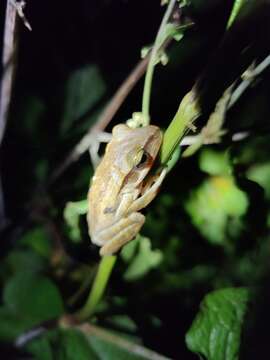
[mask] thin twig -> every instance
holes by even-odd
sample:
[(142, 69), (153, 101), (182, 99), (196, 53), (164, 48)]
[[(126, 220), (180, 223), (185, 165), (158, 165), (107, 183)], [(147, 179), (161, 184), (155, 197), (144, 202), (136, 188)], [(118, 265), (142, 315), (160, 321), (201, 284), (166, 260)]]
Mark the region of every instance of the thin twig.
[(144, 86), (143, 93), (142, 107), (142, 111), (144, 118), (145, 123), (148, 124), (150, 120), (150, 100), (152, 84), (153, 76), (158, 53), (162, 46), (161, 42), (161, 38), (163, 35), (164, 30), (173, 11), (176, 1), (177, 0), (170, 0), (169, 4), (163, 18), (157, 33), (155, 40), (154, 45), (150, 54), (150, 57), (146, 73)]
[[(228, 105), (227, 110), (234, 106), (234, 105), (248, 88), (254, 81), (258, 75), (260, 75), (270, 64), (270, 55), (269, 55), (254, 68), (249, 68), (243, 75), (243, 81), (239, 85), (233, 92), (230, 98), (229, 104)], [(193, 136), (188, 136), (184, 137), (179, 146), (186, 146), (195, 144), (199, 139), (200, 135), (195, 135)], [(244, 131), (242, 132), (238, 132), (231, 135), (232, 142), (240, 141), (246, 138), (250, 135), (250, 131)], [(211, 142), (208, 141), (207, 144), (216, 143), (215, 141)]]
[[(185, 136), (180, 143), (180, 146), (189, 146), (195, 144), (200, 138), (200, 134), (196, 135)], [(243, 131), (241, 132), (237, 132), (233, 134), (231, 134), (231, 140), (232, 142), (236, 142), (241, 141), (247, 138), (250, 134), (251, 133), (247, 131)], [(209, 141), (208, 139), (207, 143), (202, 143), (205, 145), (209, 145), (217, 143), (217, 141)]]
[(228, 108), (231, 108), (239, 99), (242, 95), (252, 83), (258, 75), (260, 75), (270, 64), (270, 55), (269, 55), (253, 69), (249, 70), (249, 68), (247, 71), (248, 75), (244, 74), (243, 76), (243, 80), (239, 85), (234, 91), (231, 97), (231, 99)]
[(64, 161), (53, 173), (49, 182), (52, 183), (74, 162), (78, 160), (82, 154), (88, 150), (95, 135), (98, 132), (103, 131), (110, 122), (128, 95), (143, 75), (145, 73), (147, 65), (149, 61), (149, 56), (148, 56), (140, 61), (121, 85), (115, 94), (109, 102), (95, 124), (89, 130), (72, 150)]
[[(12, 3), (8, 0), (7, 0), (6, 9), (4, 28), (3, 44), (2, 63), (1, 62), (3, 72), (0, 85), (0, 147), (2, 142), (4, 135), (7, 122), (8, 112), (10, 104), (12, 84), (14, 75), (14, 70), (15, 66), (14, 55), (16, 50), (15, 39), (16, 17), (16, 10)], [(1, 170), (0, 173), (0, 185), (1, 183), (0, 192), (0, 230), (6, 226), (7, 221), (5, 213), (5, 207), (3, 189), (2, 190)]]
[(125, 350), (130, 354), (136, 355), (145, 359), (154, 360), (170, 360), (169, 358), (155, 352), (154, 351), (135, 343), (129, 341), (121, 337), (90, 323), (85, 323), (79, 324), (73, 323), (73, 319), (70, 317), (62, 318), (62, 327), (71, 327), (76, 329), (82, 332), (87, 338), (91, 339), (92, 337), (96, 337), (106, 342)]
[(10, 102), (11, 97), (12, 81), (13, 81), (15, 65), (14, 56), (16, 50), (15, 37), (16, 19), (16, 15), (17, 11), (12, 2), (8, 0), (6, 7), (6, 12), (4, 29), (3, 48), (2, 65), (3, 73), (1, 81), (0, 90), (0, 144), (1, 144), (4, 134), (6, 126), (8, 113)]
[(22, 20), (26, 28), (30, 31), (32, 31), (32, 28), (24, 13), (24, 9), (26, 5), (26, 2), (23, 0), (15, 1), (17, 0), (9, 0), (13, 5), (16, 9), (18, 15)]

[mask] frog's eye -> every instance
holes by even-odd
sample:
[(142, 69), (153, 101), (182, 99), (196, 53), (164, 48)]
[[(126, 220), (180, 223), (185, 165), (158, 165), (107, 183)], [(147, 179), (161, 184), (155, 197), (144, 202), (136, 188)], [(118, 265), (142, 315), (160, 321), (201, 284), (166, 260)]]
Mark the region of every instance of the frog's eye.
[(151, 157), (149, 153), (147, 151), (143, 150), (142, 149), (142, 154), (140, 159), (138, 163), (136, 164), (135, 168), (137, 169), (141, 169), (148, 165), (151, 159)]
[(135, 152), (134, 150), (127, 154), (127, 161), (131, 168), (134, 169), (141, 169), (143, 168), (150, 163), (151, 158), (152, 159), (150, 155), (146, 150), (142, 148), (138, 148)]

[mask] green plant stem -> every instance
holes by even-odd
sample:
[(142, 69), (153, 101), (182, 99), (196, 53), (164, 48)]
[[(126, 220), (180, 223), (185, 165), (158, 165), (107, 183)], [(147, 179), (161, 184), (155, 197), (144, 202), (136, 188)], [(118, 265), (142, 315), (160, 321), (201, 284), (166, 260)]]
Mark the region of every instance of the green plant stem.
[(85, 304), (81, 310), (75, 315), (81, 320), (85, 320), (89, 318), (93, 314), (95, 310), (97, 305), (101, 299), (103, 295), (110, 277), (112, 271), (117, 258), (116, 256), (105, 256), (101, 258), (96, 276), (88, 298)]
[(227, 25), (227, 29), (229, 29), (235, 20), (244, 4), (247, 1), (245, 0), (235, 0), (233, 5), (232, 9)]
[(162, 146), (161, 145), (160, 160), (162, 165), (166, 165), (179, 145), (181, 140), (188, 130), (192, 129), (194, 120), (198, 117), (201, 113), (199, 102), (195, 90), (191, 90), (182, 100), (178, 109), (173, 119), (164, 134)]
[[(160, 155), (160, 160), (162, 165), (166, 165), (179, 145), (181, 140), (188, 130), (190, 130), (195, 119), (200, 116), (201, 112), (199, 101), (199, 96), (193, 88), (189, 93), (186, 94), (182, 100), (178, 109), (173, 119), (164, 134), (163, 141), (161, 148)], [(227, 30), (233, 24), (246, 0), (235, 0), (227, 25)]]
[[(97, 273), (88, 298), (85, 304), (80, 311), (76, 314), (77, 318), (83, 321), (93, 315), (97, 305), (101, 299), (103, 295), (110, 277), (112, 271), (117, 258), (116, 256), (103, 256), (100, 261)], [(155, 40), (154, 45), (150, 57), (146, 73), (143, 95), (143, 103), (142, 110), (144, 117), (146, 126), (148, 124), (150, 119), (149, 112), (150, 99), (152, 82), (154, 70), (157, 54), (163, 42), (162, 40), (163, 36), (164, 29), (173, 10), (176, 0), (170, 0), (170, 2), (165, 13)]]
[(162, 43), (161, 39), (165, 36), (163, 36), (164, 30), (174, 8), (176, 0), (170, 0), (169, 5), (168, 5), (160, 26), (155, 40), (153, 48), (151, 52), (150, 58), (147, 69), (145, 79), (143, 92), (142, 107), (142, 112), (144, 120), (144, 125), (148, 125), (150, 121), (150, 102), (152, 83), (155, 65), (157, 60), (157, 55)]

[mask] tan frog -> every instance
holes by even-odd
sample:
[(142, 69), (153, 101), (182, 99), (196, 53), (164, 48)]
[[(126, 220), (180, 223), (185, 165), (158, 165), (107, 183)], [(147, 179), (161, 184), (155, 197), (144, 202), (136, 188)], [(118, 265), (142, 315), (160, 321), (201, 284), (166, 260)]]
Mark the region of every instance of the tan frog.
[(166, 174), (166, 168), (163, 169), (158, 176), (150, 176), (146, 179), (160, 148), (162, 140), (162, 133), (158, 127), (151, 125), (139, 128), (133, 129), (123, 124), (113, 127), (112, 139), (107, 145), (104, 157), (96, 170), (88, 195), (88, 211), (87, 218), (89, 229), (89, 234), (93, 243), (102, 247), (100, 251), (100, 255), (110, 255), (118, 251), (122, 246), (135, 237), (140, 230), (146, 218), (139, 211), (148, 205), (154, 198)]

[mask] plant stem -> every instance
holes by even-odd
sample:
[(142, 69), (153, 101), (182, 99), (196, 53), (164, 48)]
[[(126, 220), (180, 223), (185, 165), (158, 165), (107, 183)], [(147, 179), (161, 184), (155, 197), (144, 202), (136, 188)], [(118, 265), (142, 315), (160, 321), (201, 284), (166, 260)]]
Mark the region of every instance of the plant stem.
[[(97, 305), (101, 299), (103, 295), (110, 277), (112, 271), (117, 258), (116, 256), (105, 256), (101, 258), (99, 265), (98, 271), (96, 276), (88, 298), (84, 306), (76, 315), (80, 320), (84, 320), (88, 318), (93, 314), (95, 310)], [(163, 43), (165, 42), (160, 39), (163, 37), (163, 32), (166, 25), (173, 10), (176, 0), (170, 0), (170, 2), (165, 13), (155, 40), (154, 46), (151, 52), (146, 74), (144, 87), (143, 98), (143, 113), (145, 120), (145, 125), (149, 124), (149, 109), (151, 89), (154, 69), (157, 55), (158, 51)]]
[(110, 277), (112, 271), (117, 258), (116, 256), (105, 256), (101, 258), (96, 276), (88, 298), (85, 304), (81, 310), (75, 315), (81, 320), (85, 320), (91, 316), (94, 312), (98, 303), (101, 299), (103, 295)]
[(196, 118), (201, 114), (200, 107), (197, 94), (193, 88), (190, 92), (185, 95), (180, 104), (179, 108), (170, 124), (164, 134), (163, 142), (161, 148), (160, 156), (160, 160), (162, 165), (166, 165), (169, 160), (176, 149), (180, 143), (181, 140), (188, 130), (192, 129), (193, 123)]
[(160, 26), (155, 40), (153, 48), (150, 55), (150, 59), (148, 65), (145, 78), (143, 93), (142, 106), (142, 111), (145, 125), (148, 125), (150, 121), (150, 102), (152, 83), (155, 65), (157, 59), (157, 55), (162, 43), (161, 39), (164, 37), (164, 30), (174, 8), (176, 0), (170, 0), (169, 5), (168, 5)]
[(246, 1), (244, 0), (235, 0), (233, 5), (232, 9), (227, 25), (227, 29), (229, 29), (234, 22), (240, 11)]

